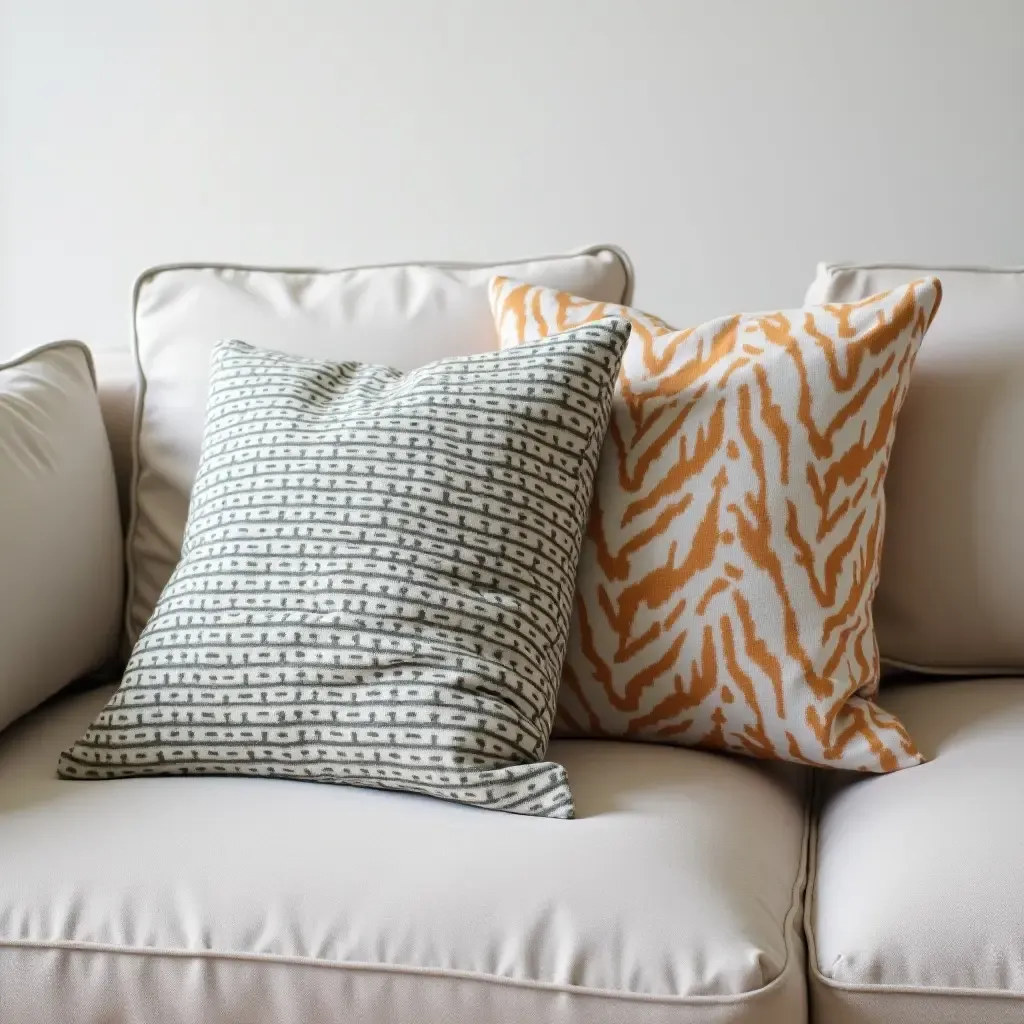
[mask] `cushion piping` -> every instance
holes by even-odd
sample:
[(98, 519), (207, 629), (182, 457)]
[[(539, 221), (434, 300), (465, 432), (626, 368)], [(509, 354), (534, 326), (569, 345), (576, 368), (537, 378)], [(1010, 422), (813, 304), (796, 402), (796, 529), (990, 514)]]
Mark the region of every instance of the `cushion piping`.
[[(139, 443), (147, 383), (140, 359), (137, 326), (137, 309), (140, 292), (145, 284), (162, 273), (180, 270), (233, 270), (304, 274), (330, 274), (361, 270), (375, 270), (414, 265), (451, 270), (480, 268), (498, 264), (503, 261), (463, 262), (402, 261), (396, 263), (367, 265), (333, 269), (327, 268), (278, 267), (240, 263), (190, 262), (160, 264), (143, 271), (134, 282), (131, 303), (132, 332), (131, 347), (136, 382), (134, 411), (131, 428), (131, 473), (128, 498), (129, 514), (124, 543), (126, 576), (126, 589), (123, 621), (124, 659), (130, 652), (127, 648), (127, 639), (131, 634), (131, 612), (135, 597), (135, 567), (132, 553), (138, 517), (137, 494), (140, 471), (139, 456)], [(537, 256), (505, 261), (509, 265), (608, 252), (616, 258), (624, 271), (625, 281), (622, 303), (627, 304), (632, 300), (635, 276), (632, 262), (623, 249), (611, 244), (596, 244), (567, 253)], [(90, 355), (90, 369), (95, 383), (95, 373)]]
[(882, 269), (905, 270), (912, 272), (923, 272), (927, 274), (946, 272), (957, 272), (1018, 275), (1024, 272), (1024, 266), (1012, 267), (1001, 267), (967, 264), (938, 264), (884, 261), (859, 263), (833, 263), (825, 261), (818, 264), (818, 273), (829, 273), (851, 270), (877, 270)]
[(0, 363), (0, 371), (16, 368), (50, 351), (68, 347), (79, 350), (84, 356), (94, 390), (97, 386), (97, 379), (92, 352), (86, 344), (78, 340), (66, 339), (42, 344), (17, 354), (7, 361)]
[(1000, 677), (1015, 677), (1020, 675), (1022, 666), (998, 666), (994, 667), (960, 666), (932, 666), (919, 664), (898, 659), (881, 656), (880, 661), (891, 668), (920, 673), (943, 678)]
[(819, 813), (826, 797), (824, 787), (815, 782), (811, 803), (814, 810), (810, 830), (810, 850), (807, 885), (807, 896), (804, 904), (803, 925), (808, 957), (808, 980), (829, 989), (846, 992), (874, 995), (890, 993), (896, 995), (973, 997), (1024, 1000), (1024, 991), (1011, 991), (1003, 989), (977, 988), (907, 984), (882, 984), (847, 982), (835, 980), (822, 970), (819, 963), (813, 927), (813, 916), (817, 881), (818, 855)]
[(633, 1002), (666, 1005), (726, 1005), (741, 1004), (767, 998), (790, 982), (801, 970), (797, 947), (801, 937), (799, 928), (801, 903), (807, 891), (811, 836), (812, 832), (813, 789), (808, 771), (804, 778), (802, 798), (804, 812), (798, 861), (791, 892), (791, 902), (782, 924), (786, 954), (782, 969), (774, 978), (760, 987), (741, 993), (721, 995), (657, 995), (506, 977), (476, 971), (363, 962), (342, 962), (315, 957), (213, 950), (194, 950), (137, 946), (69, 940), (45, 940), (0, 938), (0, 948), (53, 950), (125, 955), (138, 955), (184, 959), (218, 960), (319, 967), (343, 970), (395, 974), (429, 978), (471, 981), (573, 996), (623, 1000)]

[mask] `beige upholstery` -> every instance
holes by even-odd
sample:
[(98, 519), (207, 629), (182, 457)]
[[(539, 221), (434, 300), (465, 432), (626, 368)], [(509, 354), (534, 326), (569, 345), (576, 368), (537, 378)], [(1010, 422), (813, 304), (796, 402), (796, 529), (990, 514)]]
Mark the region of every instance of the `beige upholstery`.
[(403, 265), (336, 271), (300, 271), (218, 266), (177, 266), (156, 268), (143, 274), (135, 287), (134, 322), (140, 386), (134, 448), (139, 474), (134, 478), (127, 546), (127, 638), (132, 644), (146, 622), (179, 557), (189, 497), (197, 466), (204, 422), (210, 355), (216, 342), (228, 337), (310, 358), (382, 363), (406, 370), (438, 358), (494, 350), (498, 343), (487, 300), (487, 283), (494, 273), (512, 273), (599, 299), (619, 302), (631, 289), (630, 265), (617, 249), (599, 248), (576, 254), (492, 265)]
[(842, 784), (824, 799), (817, 832), (808, 916), (814, 1017), (825, 1024), (1017, 1024), (1024, 1016), (1024, 678), (907, 684), (886, 691), (886, 706), (901, 717), (932, 763), (892, 775)]
[(129, 499), (132, 471), (132, 427), (137, 389), (135, 362), (130, 352), (93, 352), (102, 415), (112, 453), (123, 527), (127, 528), (129, 513)]
[[(933, 760), (924, 766), (870, 779), (819, 772), (819, 819), (810, 838), (805, 770), (668, 747), (598, 741), (558, 741), (550, 754), (567, 766), (580, 818), (566, 822), (481, 812), (424, 798), (309, 784), (220, 778), (63, 782), (54, 777), (57, 753), (79, 735), (111, 690), (57, 699), (0, 735), (0, 1024), (373, 1024), (517, 1024), (524, 1021), (685, 1024), (1017, 1024), (1024, 1010), (1024, 677), (888, 686), (881, 698)], [(891, 660), (938, 669), (1024, 665), (1024, 468), (1019, 449), (1024, 433), (1024, 275), (942, 271), (944, 304), (924, 346), (900, 425), (888, 483), (889, 525), (876, 617), (884, 652)], [(166, 559), (178, 540), (158, 505), (181, 511), (191, 477), (200, 371), (182, 392), (173, 383), (180, 353), (203, 348), (187, 331), (190, 283), (173, 271), (145, 299), (162, 343), (153, 350), (163, 409), (150, 433), (158, 471), (146, 550)], [(355, 338), (343, 309), (374, 310), (380, 281), (363, 281), (352, 306), (319, 302), (315, 276), (289, 278), (288, 288), (243, 272), (208, 270), (206, 284), (252, 306), (235, 324), (274, 323), (314, 304), (326, 344)], [(136, 370), (131, 355), (99, 355), (101, 402), (125, 508), (131, 472)], [(850, 298), (907, 280), (925, 268), (824, 268), (811, 298)], [(412, 277), (398, 270), (384, 292), (437, 326), (436, 290), (411, 288)], [(75, 636), (97, 609), (78, 599), (73, 624), (31, 633), (39, 646)], [(367, 348), (344, 349), (355, 357), (406, 363), (429, 352)], [(629, 288), (629, 275), (613, 256), (598, 267), (609, 289)], [(178, 436), (183, 409), (191, 426)]]
[(616, 1024), (633, 1022), (795, 1024), (806, 1021), (804, 959), (800, 930), (806, 822), (805, 771), (687, 750), (599, 741), (553, 743), (550, 755), (566, 765), (577, 800), (578, 819), (570, 822), (486, 812), (420, 797), (274, 780), (187, 778), (68, 783), (54, 778), (56, 754), (79, 734), (110, 693), (103, 689), (52, 704), (0, 738), (0, 1016), (4, 1024), (66, 1021), (81, 1024), (328, 1024), (403, 1021), (432, 1024), (546, 1021)]
[(33, 350), (0, 365), (0, 729), (59, 690), (72, 679), (95, 668), (116, 653), (123, 599), (123, 572), (120, 531), (113, 472), (98, 405), (91, 360), (86, 346), (69, 340)]
[(1020, 527), (1024, 488), (1024, 272), (876, 265), (821, 268), (807, 296), (808, 303), (856, 300), (923, 276), (938, 276), (944, 286), (941, 307), (921, 347), (908, 396), (900, 417), (886, 484), (888, 507), (881, 576), (873, 612), (882, 656), (909, 667), (963, 672), (1024, 668), (1024, 530)]

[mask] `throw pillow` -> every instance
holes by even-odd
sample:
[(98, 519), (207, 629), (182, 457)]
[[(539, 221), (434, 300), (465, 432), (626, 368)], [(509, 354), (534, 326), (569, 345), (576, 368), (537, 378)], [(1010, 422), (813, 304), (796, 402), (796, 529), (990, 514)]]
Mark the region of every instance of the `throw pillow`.
[(215, 348), (202, 452), (179, 562), (133, 652), (121, 686), (83, 737), (59, 759), (64, 778), (94, 779), (167, 774), (246, 775), (354, 784), (409, 791), (485, 807), (552, 817), (572, 817), (572, 799), (563, 767), (544, 761), (571, 612), (575, 572), (617, 371), (630, 327), (620, 319), (576, 328), (546, 345), (434, 362), (407, 375), (385, 367), (311, 360), (230, 340)]
[(991, 674), (1020, 675), (1024, 669), (1024, 534), (1019, 519), (1024, 496), (1024, 461), (1018, 447), (1024, 434), (1024, 268), (929, 268), (874, 264), (821, 265), (804, 304), (846, 303), (886, 290), (910, 278), (942, 272), (943, 307), (914, 368), (914, 382), (901, 415), (887, 486), (887, 532), (874, 611), (881, 658), (895, 668), (968, 677)]
[(896, 424), (919, 344), (940, 302), (940, 282), (928, 278), (857, 303), (722, 319), (681, 332), (644, 313), (496, 277), (491, 284), (492, 307), (504, 348), (611, 315), (628, 318), (634, 329), (624, 358), (579, 573), (578, 592), (555, 729), (561, 735), (607, 735), (725, 749), (752, 756), (879, 772), (917, 764), (922, 758), (899, 721), (876, 706), (880, 668), (870, 608), (878, 577), (884, 518), (883, 484)]

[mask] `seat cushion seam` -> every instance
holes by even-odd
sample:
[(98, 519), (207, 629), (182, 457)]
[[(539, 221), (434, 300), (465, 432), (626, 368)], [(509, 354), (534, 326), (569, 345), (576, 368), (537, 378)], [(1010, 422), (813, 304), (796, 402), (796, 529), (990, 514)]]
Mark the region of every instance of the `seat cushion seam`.
[(475, 971), (362, 962), (338, 962), (319, 958), (274, 954), (123, 946), (111, 944), (59, 940), (45, 941), (0, 938), (0, 949), (27, 949), (123, 955), (135, 955), (187, 960), (193, 958), (303, 967), (316, 967), (365, 972), (401, 974), (443, 980), (475, 981), (509, 987), (529, 989), (569, 995), (668, 1005), (731, 1005), (765, 997), (785, 984), (791, 965), (789, 961), (781, 972), (767, 985), (743, 993), (719, 995), (666, 996), (510, 978)]
[(803, 821), (801, 833), (800, 853), (797, 860), (797, 869), (791, 889), (791, 897), (790, 906), (783, 920), (782, 928), (786, 957), (778, 974), (764, 985), (772, 984), (784, 975), (797, 958), (794, 944), (800, 932), (799, 921), (802, 901), (805, 901), (808, 893), (808, 869), (813, 812), (814, 794), (814, 772), (807, 768), (802, 787)]

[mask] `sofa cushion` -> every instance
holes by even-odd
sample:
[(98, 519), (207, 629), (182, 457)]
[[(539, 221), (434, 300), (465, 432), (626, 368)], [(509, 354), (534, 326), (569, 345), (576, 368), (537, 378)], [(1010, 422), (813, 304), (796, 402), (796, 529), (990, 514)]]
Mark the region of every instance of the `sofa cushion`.
[(137, 281), (134, 302), (134, 345), (139, 377), (133, 445), (135, 469), (127, 547), (128, 590), (126, 624), (128, 645), (135, 643), (178, 559), (190, 492), (197, 468), (212, 348), (220, 340), (239, 337), (253, 344), (311, 358), (383, 363), (405, 371), (438, 358), (492, 351), (497, 341), (487, 302), (487, 282), (493, 273), (512, 273), (547, 284), (573, 288), (590, 297), (620, 302), (632, 290), (629, 263), (619, 251), (605, 247), (570, 255), (490, 265), (402, 265), (335, 271), (298, 271), (236, 266), (186, 265), (153, 268)]
[(1024, 461), (1020, 450), (1024, 429), (1024, 269), (1009, 271), (892, 265), (822, 266), (806, 297), (809, 304), (854, 301), (933, 272), (941, 278), (944, 294), (942, 306), (921, 349), (899, 425), (886, 484), (887, 518), (880, 583), (875, 602), (875, 621), (881, 653), (888, 661), (908, 667), (960, 673), (1024, 668), (1024, 533), (1019, 524), (1024, 498)]
[(796, 1024), (805, 1021), (806, 981), (798, 915), (802, 900), (805, 829), (805, 770), (789, 765), (765, 765), (712, 753), (609, 741), (558, 741), (549, 754), (566, 766), (576, 799), (576, 821), (496, 814), (412, 795), (238, 778), (143, 778), (84, 785), (54, 778), (57, 752), (77, 736), (112, 694), (107, 687), (48, 705), (0, 739), (0, 1014), (4, 1024), (73, 1020), (77, 1024), (267, 1024), (320, 1024), (409, 1021), (419, 1024), (486, 1024), (512, 1021)]
[(128, 662), (121, 688), (83, 737), (60, 758), (59, 773), (66, 778), (102, 779), (171, 774), (253, 775), (401, 790), (517, 813), (572, 817), (572, 799), (563, 767), (545, 760), (569, 628), (578, 559), (622, 353), (631, 331), (627, 321), (611, 319), (566, 332), (546, 345), (439, 360), (405, 374), (377, 365), (305, 359), (235, 341), (220, 342), (214, 352), (203, 446), (179, 562)]
[(0, 730), (77, 677), (97, 667), (116, 653), (123, 599), (120, 523), (111, 457), (103, 427), (89, 350), (81, 343), (66, 340), (29, 351), (0, 364)]
[(908, 1024), (1016, 1022), (1024, 1018), (1024, 797), (1024, 679), (987, 680), (905, 684), (886, 691), (886, 703), (905, 721), (931, 762), (912, 771), (852, 782), (825, 794), (818, 824), (812, 897), (807, 910), (815, 1017), (831, 1024)]

